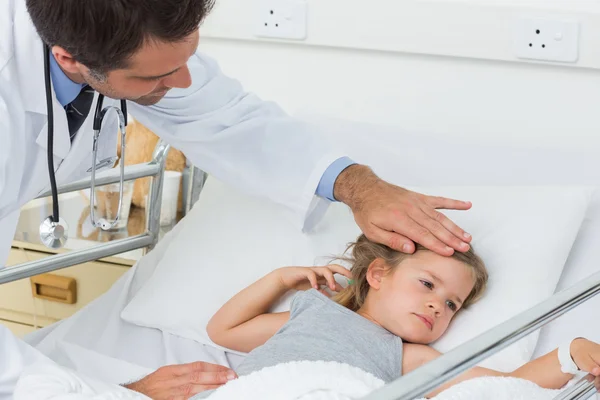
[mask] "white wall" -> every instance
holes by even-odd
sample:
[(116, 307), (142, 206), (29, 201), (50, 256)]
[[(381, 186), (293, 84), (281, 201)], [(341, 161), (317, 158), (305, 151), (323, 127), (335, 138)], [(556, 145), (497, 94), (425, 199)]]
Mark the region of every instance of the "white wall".
[[(600, 81), (600, 2), (569, 0), (524, 0), (517, 2), (481, 0), (471, 2), (410, 0), (309, 0), (308, 37), (304, 42), (257, 39), (253, 34), (253, 0), (218, 0), (216, 9), (203, 26), (201, 49), (218, 59), (225, 73), (239, 79), (246, 88), (269, 100), (275, 100), (291, 113), (306, 111), (335, 117), (397, 125), (410, 130), (431, 132), (448, 137), (464, 138), (492, 143), (525, 143), (541, 146), (581, 148), (600, 147)], [(574, 19), (580, 22), (579, 61), (572, 64), (529, 62), (516, 59), (512, 52), (512, 22), (520, 15)]]

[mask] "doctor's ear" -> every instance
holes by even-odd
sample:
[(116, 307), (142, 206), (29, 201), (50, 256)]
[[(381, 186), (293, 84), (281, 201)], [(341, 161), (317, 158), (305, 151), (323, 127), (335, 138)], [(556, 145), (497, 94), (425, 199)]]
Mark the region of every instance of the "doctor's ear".
[(52, 46), (51, 52), (57, 62), (63, 71), (69, 74), (80, 74), (81, 64), (77, 62), (69, 52), (63, 48), (59, 46)]
[(380, 289), (382, 282), (385, 277), (390, 271), (391, 269), (382, 258), (376, 258), (369, 266), (366, 274), (366, 278), (369, 284), (372, 289), (376, 290)]

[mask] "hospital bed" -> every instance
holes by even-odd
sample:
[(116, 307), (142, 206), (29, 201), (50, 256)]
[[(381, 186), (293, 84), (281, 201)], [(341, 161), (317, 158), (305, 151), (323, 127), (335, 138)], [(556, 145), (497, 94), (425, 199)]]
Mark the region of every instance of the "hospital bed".
[[(152, 161), (147, 164), (127, 167), (125, 179), (130, 180), (148, 176), (152, 177), (148, 206), (147, 231), (141, 235), (8, 268), (0, 271), (0, 284), (141, 248), (154, 249), (145, 256), (105, 294), (71, 317), (29, 335), (26, 341), (61, 365), (113, 383), (123, 383), (143, 376), (164, 365), (202, 360), (234, 367), (243, 360), (241, 356), (155, 329), (145, 328), (121, 320), (121, 312), (152, 274), (156, 265), (180, 232), (179, 224), (157, 244), (163, 172), (168, 146), (159, 142)], [(564, 291), (557, 293), (547, 300), (448, 353), (425, 366), (406, 375), (368, 396), (368, 400), (411, 399), (419, 397), (484, 359), (588, 300), (600, 292), (600, 273), (596, 273)], [(560, 395), (561, 400), (590, 398), (596, 390), (588, 375)], [(109, 170), (97, 178), (98, 185), (118, 182), (119, 176)], [(61, 193), (79, 190), (89, 187), (89, 182), (81, 181), (61, 188)]]

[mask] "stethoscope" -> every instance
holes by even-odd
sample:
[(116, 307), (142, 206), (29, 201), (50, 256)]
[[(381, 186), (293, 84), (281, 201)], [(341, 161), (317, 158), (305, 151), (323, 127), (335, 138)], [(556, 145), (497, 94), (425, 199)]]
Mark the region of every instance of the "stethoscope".
[[(91, 171), (90, 210), (90, 218), (94, 227), (108, 230), (112, 228), (118, 223), (122, 205), (124, 182), (125, 136), (127, 123), (127, 115), (126, 100), (121, 100), (120, 107), (108, 106), (102, 109), (104, 95), (99, 94), (97, 100), (93, 122), (93, 155)], [(119, 202), (116, 217), (112, 222), (102, 217), (96, 222), (95, 215), (95, 181), (98, 141), (104, 117), (109, 110), (114, 110), (118, 117), (118, 122), (121, 135), (121, 151), (120, 174)], [(54, 132), (53, 125), (53, 101), (50, 74), (50, 48), (45, 44), (44, 49), (45, 86), (48, 118), (47, 116), (47, 156), (49, 175), (51, 185), (53, 208), (53, 214), (48, 217), (41, 223), (39, 231), (42, 242), (49, 248), (56, 249), (64, 246), (68, 236), (68, 226), (59, 214), (58, 193), (54, 169), (53, 150), (53, 136)]]

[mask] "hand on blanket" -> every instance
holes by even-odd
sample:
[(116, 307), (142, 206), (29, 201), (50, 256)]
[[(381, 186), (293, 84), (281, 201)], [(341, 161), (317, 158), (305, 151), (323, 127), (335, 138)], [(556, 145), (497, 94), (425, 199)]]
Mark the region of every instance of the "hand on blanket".
[(282, 284), (287, 289), (306, 290), (313, 288), (319, 290), (322, 285), (326, 286), (334, 292), (342, 290), (341, 285), (335, 281), (334, 274), (339, 274), (351, 279), (352, 275), (350, 271), (339, 265), (332, 264), (324, 267), (286, 267), (277, 269), (276, 272)]
[(165, 366), (152, 373), (139, 381), (124, 386), (131, 390), (141, 393), (154, 400), (182, 400), (187, 399), (203, 391), (217, 388), (237, 377), (233, 371), (223, 366), (201, 362), (196, 362), (188, 364)]
[(352, 209), (356, 222), (367, 237), (371, 240), (388, 246), (399, 251), (412, 254), (415, 250), (415, 242), (443, 256), (451, 256), (455, 250), (463, 252), (468, 251), (471, 237), (449, 219), (435, 209), (469, 210), (472, 203), (440, 197), (429, 196), (410, 191), (388, 183), (377, 177), (366, 165), (352, 165), (344, 170), (335, 181), (334, 197), (348, 205)]

